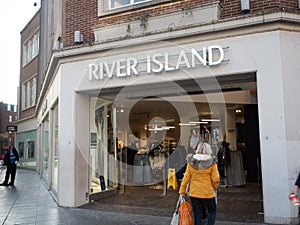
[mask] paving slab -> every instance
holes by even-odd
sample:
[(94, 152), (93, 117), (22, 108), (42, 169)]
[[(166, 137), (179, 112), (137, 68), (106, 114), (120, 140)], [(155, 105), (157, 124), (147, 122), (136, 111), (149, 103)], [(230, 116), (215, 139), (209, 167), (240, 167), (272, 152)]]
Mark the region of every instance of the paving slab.
[[(131, 191), (142, 196), (137, 204), (134, 196), (129, 194), (117, 195), (113, 198), (99, 201), (94, 202), (78, 208), (67, 208), (58, 206), (45, 186), (43, 181), (35, 171), (18, 169), (15, 183), (15, 187), (6, 187), (0, 186), (0, 194), (1, 198), (0, 205), (0, 224), (5, 225), (92, 225), (96, 224), (107, 225), (166, 225), (170, 224), (172, 214), (174, 210), (177, 199), (177, 191), (169, 191), (167, 196), (161, 196), (161, 190), (154, 190), (156, 197), (150, 196), (154, 193), (147, 194), (143, 194), (143, 189), (139, 189), (139, 193), (132, 189)], [(262, 216), (257, 214), (259, 201), (254, 201), (253, 206), (249, 203), (248, 208), (240, 208), (247, 201), (251, 201), (254, 199), (236, 199), (235, 203), (223, 205), (228, 195), (219, 193), (220, 201), (218, 201), (218, 211), (216, 225), (263, 225), (264, 223), (260, 222)], [(235, 212), (238, 207), (241, 213), (252, 210), (253, 218), (247, 218), (247, 217)], [(4, 171), (0, 176), (0, 182), (4, 180)], [(225, 215), (223, 211), (231, 212)], [(229, 199), (234, 197), (232, 194)], [(238, 198), (242, 196), (234, 196)]]

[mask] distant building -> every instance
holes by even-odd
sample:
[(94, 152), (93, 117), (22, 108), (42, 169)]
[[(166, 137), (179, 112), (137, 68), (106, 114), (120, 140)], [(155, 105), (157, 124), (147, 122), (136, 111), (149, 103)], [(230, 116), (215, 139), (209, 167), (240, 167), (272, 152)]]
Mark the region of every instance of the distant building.
[(17, 117), (17, 105), (9, 104), (1, 102), (0, 103), (0, 147), (1, 147), (3, 143), (7, 143), (11, 145), (15, 145), (15, 139), (14, 122), (16, 121)]
[(35, 114), (37, 98), (37, 83), (38, 65), (38, 61), (40, 42), (39, 43), (40, 35), (40, 13), (38, 11), (27, 24), (21, 32), (21, 52), (19, 85), (18, 98), (18, 120), (15, 124), (19, 127), (16, 136), (16, 147), (20, 156), (20, 166), (36, 169), (37, 155), (38, 155), (36, 145), (37, 134), (36, 131), (36, 123), (37, 125)]

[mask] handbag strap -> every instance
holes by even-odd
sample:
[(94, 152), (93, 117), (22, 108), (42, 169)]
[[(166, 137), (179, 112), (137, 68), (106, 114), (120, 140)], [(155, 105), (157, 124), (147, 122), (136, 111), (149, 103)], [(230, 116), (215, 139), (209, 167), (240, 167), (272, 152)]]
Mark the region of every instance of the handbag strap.
[(181, 202), (185, 201), (181, 194), (180, 194), (178, 199), (175, 212), (178, 212), (178, 209), (181, 203)]
[(186, 194), (189, 193), (190, 183), (191, 182), (190, 180), (187, 184), (185, 192)]

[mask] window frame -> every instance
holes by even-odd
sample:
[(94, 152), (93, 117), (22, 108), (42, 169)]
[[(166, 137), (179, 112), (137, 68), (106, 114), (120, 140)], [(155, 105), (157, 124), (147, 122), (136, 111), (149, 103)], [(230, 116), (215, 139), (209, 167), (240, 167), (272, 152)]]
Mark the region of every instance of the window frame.
[(25, 66), (35, 58), (39, 53), (39, 30), (37, 30), (37, 31), (33, 33), (33, 35), (28, 38), (28, 40), (23, 43), (23, 67)]
[(148, 1), (153, 1), (151, 0), (142, 0), (139, 2), (134, 2), (138, 0), (129, 0), (130, 3), (128, 4), (115, 7), (112, 7), (112, 3), (118, 0), (109, 0), (109, 8), (107, 9), (111, 10), (121, 8), (126, 7), (137, 4), (141, 4)]
[(119, 7), (115, 8), (110, 8), (111, 4), (111, 0), (98, 0), (98, 16), (100, 17), (118, 13), (127, 11), (141, 8), (164, 3), (169, 2), (173, 2), (173, 0), (147, 0), (140, 2)]
[(36, 90), (37, 80), (36, 76), (34, 76), (29, 79), (23, 82), (22, 86), (22, 90), (21, 91), (22, 95), (21, 100), (22, 98), (22, 110), (25, 110), (35, 106), (36, 104)]

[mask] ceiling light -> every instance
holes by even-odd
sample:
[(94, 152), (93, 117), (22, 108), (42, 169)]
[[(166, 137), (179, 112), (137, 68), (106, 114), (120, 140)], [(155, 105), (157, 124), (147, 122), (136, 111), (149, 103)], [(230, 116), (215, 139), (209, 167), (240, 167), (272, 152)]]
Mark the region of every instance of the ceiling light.
[(165, 129), (161, 128), (150, 128), (147, 130), (152, 131), (161, 131)]
[(193, 121), (188, 122), (191, 124), (208, 124), (208, 122), (206, 121), (196, 121), (198, 122), (194, 121), (196, 122)]
[(211, 122), (218, 122), (221, 120), (219, 119), (203, 119), (200, 121)]
[(194, 123), (179, 123), (180, 126), (195, 126), (198, 124)]
[(173, 129), (176, 127), (174, 126), (162, 126), (162, 129), (166, 130)]

